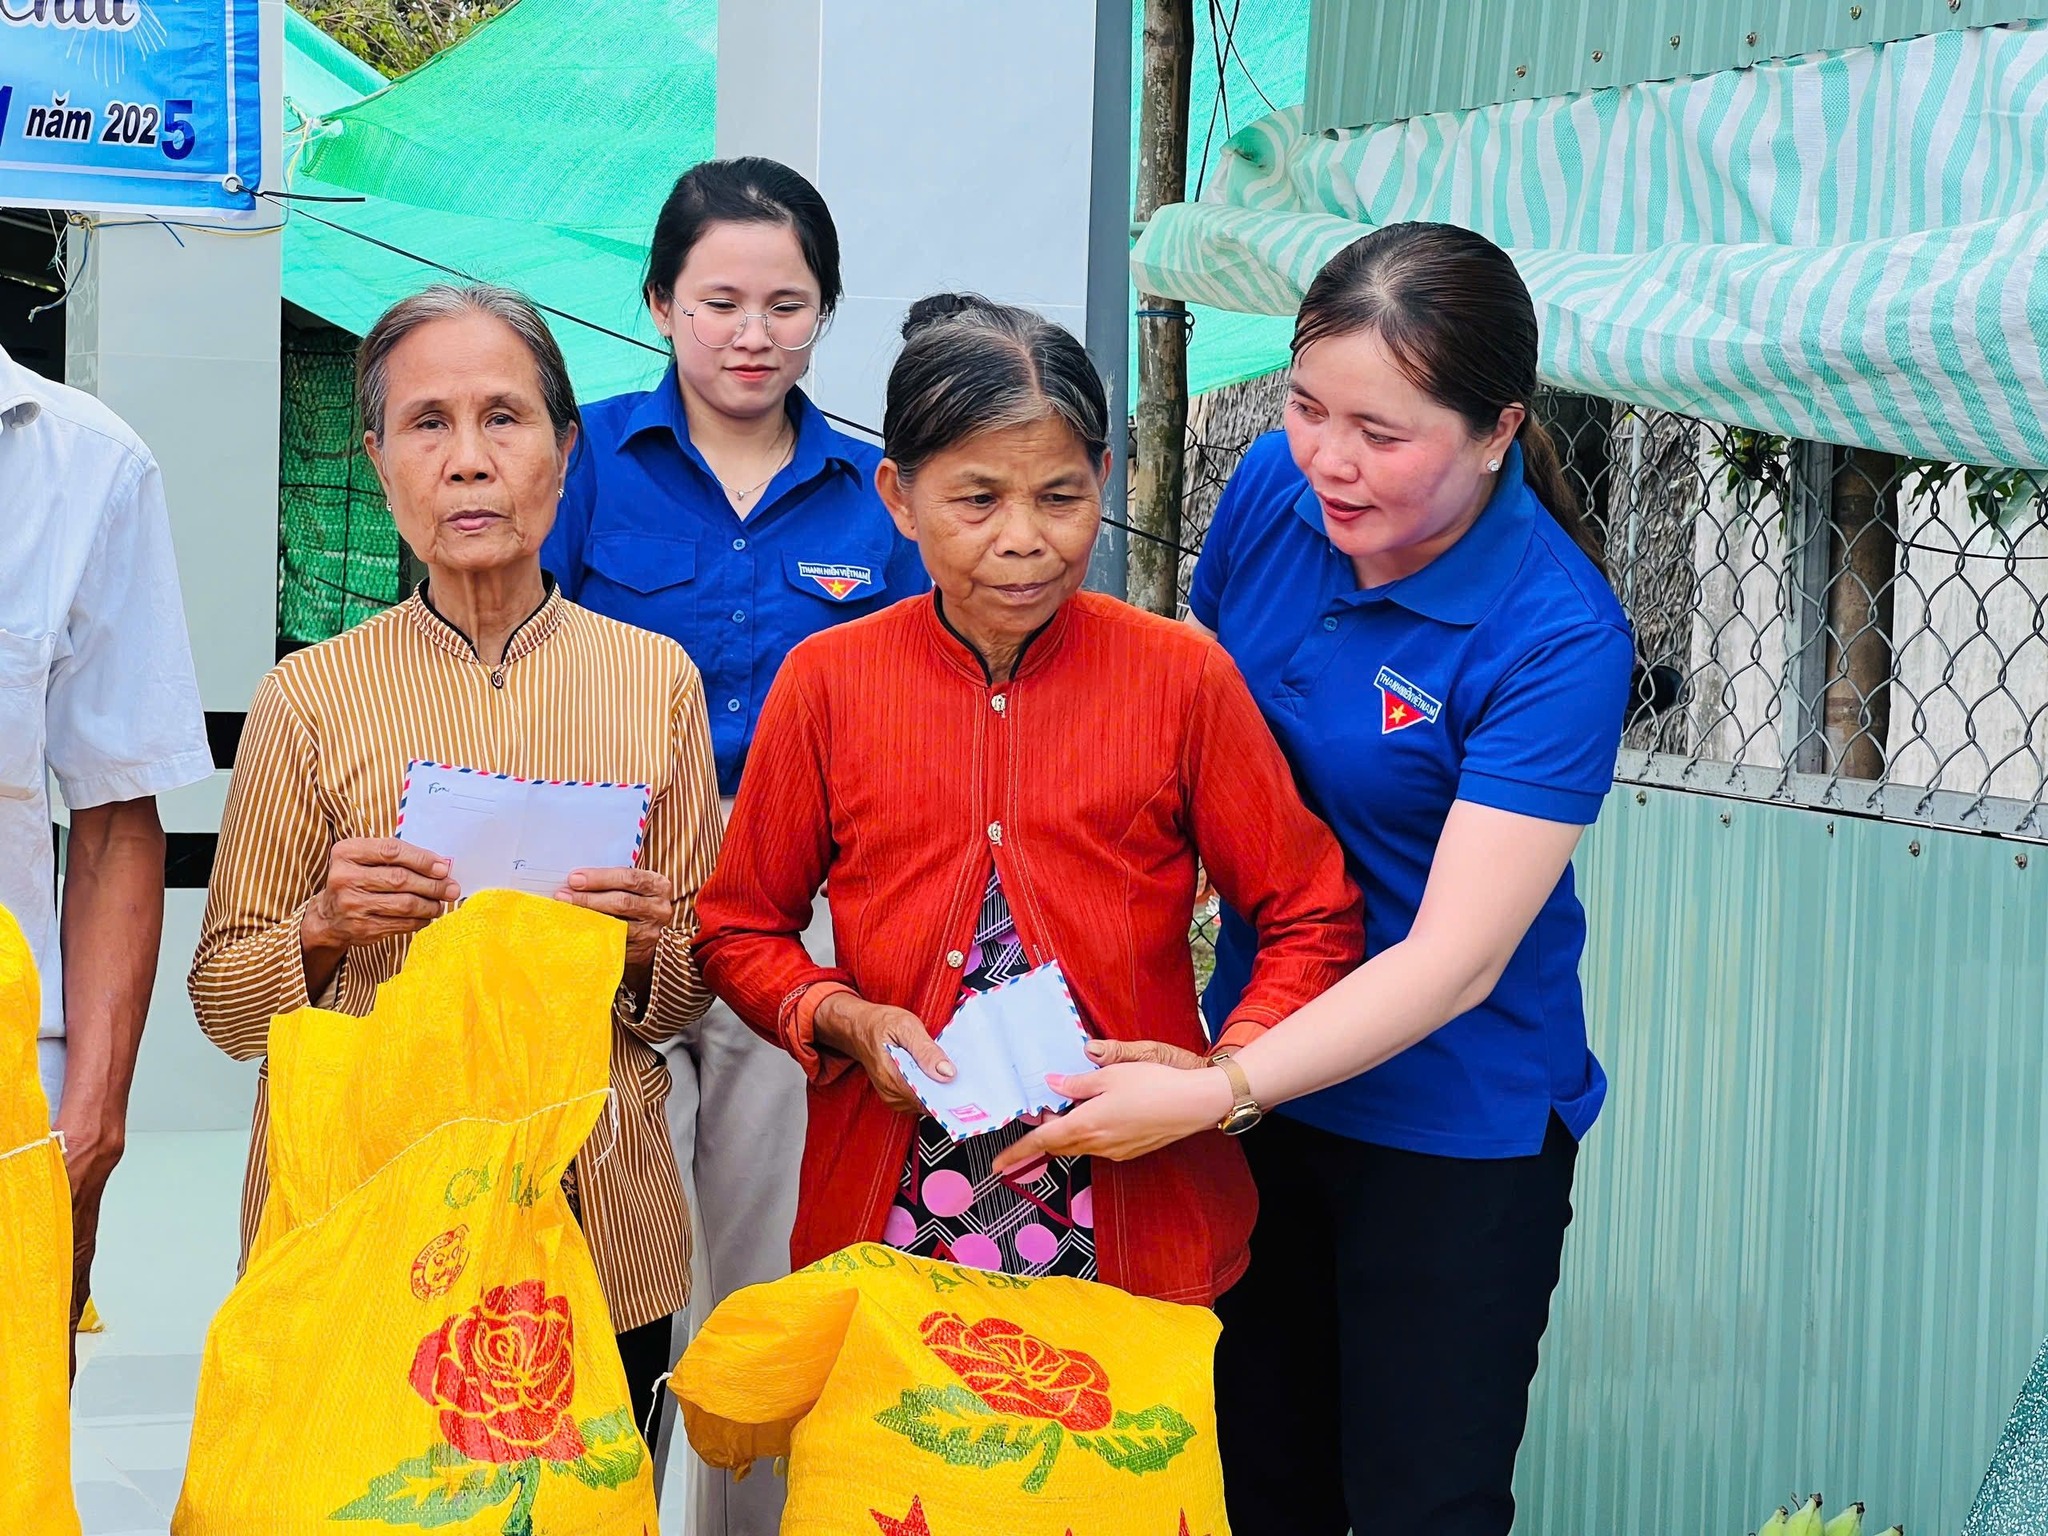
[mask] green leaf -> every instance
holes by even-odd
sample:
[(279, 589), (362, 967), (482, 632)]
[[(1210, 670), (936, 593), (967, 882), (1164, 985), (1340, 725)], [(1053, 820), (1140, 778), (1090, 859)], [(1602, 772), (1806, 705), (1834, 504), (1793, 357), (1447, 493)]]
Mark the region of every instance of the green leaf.
[(515, 1468), (473, 1462), (449, 1445), (438, 1445), (423, 1455), (401, 1463), (396, 1469), (373, 1479), (364, 1494), (329, 1516), (330, 1520), (376, 1522), (429, 1529), (461, 1522), (510, 1498), (519, 1481)]
[(513, 1469), (519, 1494), (502, 1528), (502, 1536), (533, 1536), (533, 1504), (541, 1480), (537, 1461), (529, 1460), (520, 1463)]
[(1164, 1470), (1195, 1436), (1194, 1426), (1172, 1407), (1162, 1404), (1134, 1413), (1116, 1412), (1110, 1428), (1096, 1434), (1075, 1434), (1074, 1442), (1114, 1467), (1140, 1475)]
[(623, 1487), (637, 1476), (645, 1462), (646, 1448), (627, 1406), (622, 1405), (614, 1411), (580, 1425), (587, 1451), (582, 1457), (570, 1462), (550, 1461), (547, 1465), (553, 1473), (572, 1477), (594, 1490)]
[(1023, 1482), (1024, 1491), (1039, 1492), (1048, 1480), (1064, 1436), (1058, 1423), (1017, 1421), (1000, 1416), (972, 1392), (956, 1384), (941, 1388), (921, 1387), (905, 1389), (898, 1404), (876, 1415), (876, 1421), (951, 1464), (986, 1470), (1004, 1464), (1026, 1461), (1037, 1451), (1040, 1457)]

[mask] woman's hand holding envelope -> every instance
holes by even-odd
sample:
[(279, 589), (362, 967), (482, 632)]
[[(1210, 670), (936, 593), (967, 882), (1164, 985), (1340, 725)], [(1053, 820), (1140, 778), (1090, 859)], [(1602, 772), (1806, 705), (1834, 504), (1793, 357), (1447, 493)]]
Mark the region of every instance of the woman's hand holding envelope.
[(568, 887), (555, 892), (555, 898), (621, 919), (628, 924), (624, 980), (628, 987), (644, 997), (649, 986), (659, 940), (674, 922), (674, 886), (667, 876), (652, 870), (624, 867), (576, 870), (568, 878)]
[(921, 1115), (924, 1108), (888, 1053), (891, 1043), (904, 1050), (927, 1075), (940, 1082), (952, 1080), (953, 1066), (917, 1016), (902, 1008), (867, 1002), (851, 992), (835, 992), (818, 1005), (813, 1022), (815, 1044), (858, 1062), (865, 1069), (879, 1096), (894, 1112)]

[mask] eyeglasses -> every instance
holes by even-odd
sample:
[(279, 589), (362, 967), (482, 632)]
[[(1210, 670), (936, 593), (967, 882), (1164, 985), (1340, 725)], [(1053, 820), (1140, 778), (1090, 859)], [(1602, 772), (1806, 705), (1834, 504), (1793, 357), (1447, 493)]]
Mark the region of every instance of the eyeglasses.
[(714, 298), (701, 301), (693, 310), (677, 304), (676, 309), (689, 317), (691, 332), (699, 343), (714, 350), (734, 346), (752, 320), (760, 320), (768, 340), (779, 349), (792, 352), (804, 350), (815, 341), (823, 319), (817, 306), (804, 301), (792, 300), (777, 303), (764, 313), (749, 312), (730, 300)]

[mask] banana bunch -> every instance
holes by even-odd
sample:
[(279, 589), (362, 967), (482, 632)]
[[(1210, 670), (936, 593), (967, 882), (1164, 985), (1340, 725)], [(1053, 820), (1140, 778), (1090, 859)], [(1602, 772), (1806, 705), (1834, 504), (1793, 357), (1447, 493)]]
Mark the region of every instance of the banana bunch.
[[(1817, 1493), (1797, 1503), (1797, 1508), (1779, 1507), (1754, 1536), (1863, 1536), (1865, 1505), (1859, 1502), (1852, 1504), (1831, 1519), (1823, 1521), (1821, 1496)], [(1877, 1536), (1903, 1536), (1903, 1528), (1895, 1525)]]

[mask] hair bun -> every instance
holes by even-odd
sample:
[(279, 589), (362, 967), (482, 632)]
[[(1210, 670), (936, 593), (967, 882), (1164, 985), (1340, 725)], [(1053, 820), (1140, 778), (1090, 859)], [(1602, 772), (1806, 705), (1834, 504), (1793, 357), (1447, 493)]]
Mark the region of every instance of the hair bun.
[(921, 297), (911, 303), (901, 327), (900, 335), (905, 341), (917, 333), (954, 316), (971, 313), (993, 313), (1003, 308), (983, 295), (963, 292), (942, 292)]

